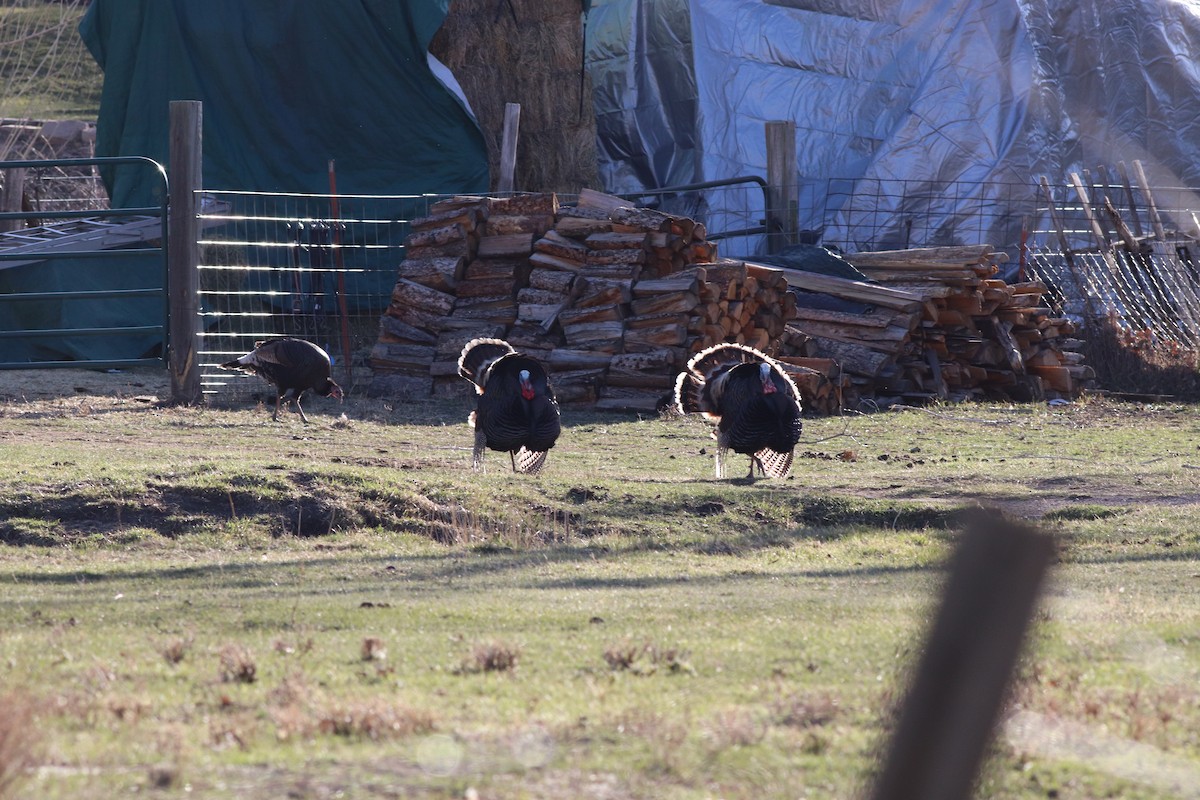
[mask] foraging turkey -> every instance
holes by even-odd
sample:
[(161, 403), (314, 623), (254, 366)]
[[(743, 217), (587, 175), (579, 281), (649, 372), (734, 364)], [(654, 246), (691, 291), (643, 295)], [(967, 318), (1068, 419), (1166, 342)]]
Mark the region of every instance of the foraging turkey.
[(753, 478), (756, 464), (764, 475), (782, 479), (788, 474), (801, 430), (799, 390), (777, 362), (752, 347), (723, 342), (697, 353), (676, 380), (675, 399), (677, 409), (682, 413), (699, 413), (717, 424), (712, 436), (717, 440), (716, 478), (724, 478), (724, 458), (726, 450), (751, 456), (749, 478)]
[(493, 338), (476, 338), (465, 344), (458, 362), (458, 374), (475, 385), (478, 396), (476, 408), (468, 419), (475, 432), (472, 467), (480, 470), (485, 449), (509, 452), (514, 472), (537, 474), (542, 469), (549, 449), (554, 446), (561, 430), (558, 405), (544, 368), (536, 359), (519, 353), (506, 341)]
[(341, 400), (344, 396), (341, 387), (331, 379), (331, 360), (325, 350), (310, 342), (297, 338), (283, 337), (256, 342), (254, 350), (236, 359), (220, 364), (221, 368), (259, 375), (277, 388), (277, 398), (272, 419), (277, 420), (281, 402), (294, 402), (297, 410), (305, 424), (309, 421), (300, 405), (300, 398), (307, 391)]

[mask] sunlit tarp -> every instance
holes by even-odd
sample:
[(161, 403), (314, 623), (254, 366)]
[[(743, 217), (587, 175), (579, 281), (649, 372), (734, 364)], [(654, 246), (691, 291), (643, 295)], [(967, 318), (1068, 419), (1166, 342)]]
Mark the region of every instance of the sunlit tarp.
[[(845, 242), (868, 238), (879, 244), (1014, 243), (1033, 194), (1012, 187), (1035, 186), (1040, 174), (1060, 183), (1068, 172), (1139, 159), (1145, 163), (1153, 184), (1200, 185), (1200, 4), (1159, 0), (914, 0), (888, 4), (871, 0), (596, 0), (589, 15), (589, 60), (596, 83), (602, 173), (610, 191), (622, 193), (749, 174), (766, 175), (764, 122), (791, 119), (797, 126), (800, 225)], [(763, 216), (749, 192), (742, 207), (724, 208), (715, 191), (709, 194), (711, 232)], [(844, 192), (877, 198), (869, 216), (826, 200), (833, 179)], [(898, 226), (920, 196), (929, 241), (912, 243)]]

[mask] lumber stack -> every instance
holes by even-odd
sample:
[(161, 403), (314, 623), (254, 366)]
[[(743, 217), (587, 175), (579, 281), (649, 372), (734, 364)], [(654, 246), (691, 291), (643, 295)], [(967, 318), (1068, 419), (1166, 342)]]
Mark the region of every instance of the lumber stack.
[[(1027, 400), (1051, 396), (1074, 397), (1090, 385), (1095, 373), (1083, 363), (1071, 321), (1055, 317), (1041, 302), (1046, 287), (1037, 282), (1009, 284), (995, 276), (1005, 256), (983, 245), (850, 254), (843, 257), (874, 282), (867, 283), (783, 270), (800, 294), (794, 325), (813, 338), (818, 354), (835, 359), (851, 377), (850, 396), (884, 402), (920, 402), (938, 398), (953, 400), (992, 397)], [(859, 304), (866, 310), (831, 310), (820, 303), (805, 303), (805, 293), (815, 293)]]

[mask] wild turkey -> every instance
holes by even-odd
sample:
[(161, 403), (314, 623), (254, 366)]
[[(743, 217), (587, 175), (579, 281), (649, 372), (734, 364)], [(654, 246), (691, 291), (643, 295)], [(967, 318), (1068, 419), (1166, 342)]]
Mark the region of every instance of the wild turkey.
[(220, 364), (221, 368), (259, 375), (276, 387), (277, 397), (272, 419), (277, 420), (282, 401), (293, 402), (305, 424), (309, 421), (300, 405), (300, 398), (307, 391), (341, 400), (344, 396), (341, 387), (330, 378), (331, 364), (329, 355), (319, 346), (302, 339), (284, 337), (256, 342), (254, 350), (236, 359)]
[(536, 359), (519, 353), (505, 340), (491, 338), (476, 338), (464, 345), (458, 363), (458, 373), (475, 385), (478, 396), (476, 408), (468, 419), (475, 432), (472, 467), (480, 470), (485, 449), (509, 452), (514, 472), (537, 474), (542, 469), (549, 449), (554, 446), (561, 430), (558, 405), (544, 368)]
[(717, 440), (716, 477), (723, 478), (725, 450), (750, 455), (750, 480), (757, 465), (764, 475), (782, 479), (788, 474), (801, 430), (801, 409), (797, 387), (774, 360), (752, 347), (724, 342), (699, 352), (688, 362), (687, 369), (677, 377), (675, 391), (676, 407), (682, 413), (699, 413), (717, 424), (712, 436)]

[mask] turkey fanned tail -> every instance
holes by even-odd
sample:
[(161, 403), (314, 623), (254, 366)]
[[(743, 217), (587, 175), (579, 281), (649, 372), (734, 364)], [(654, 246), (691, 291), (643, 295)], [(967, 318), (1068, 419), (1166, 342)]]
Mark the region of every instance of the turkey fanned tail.
[(458, 364), (458, 374), (475, 385), (477, 393), (482, 394), (492, 366), (503, 357), (515, 354), (515, 349), (506, 341), (500, 339), (480, 337), (472, 340), (466, 344), (461, 352)]
[(547, 451), (554, 446), (561, 430), (558, 406), (544, 367), (535, 359), (519, 353), (506, 342), (500, 339), (480, 338), (467, 343), (459, 358), (459, 374), (475, 385), (478, 395), (476, 408), (470, 418), (475, 434), (472, 465), (480, 470), (486, 449), (509, 452), (514, 473), (538, 474), (545, 463)]
[(787, 477), (793, 460), (793, 452), (801, 431), (799, 392), (794, 383), (776, 361), (751, 347), (729, 343), (719, 344), (700, 352), (689, 361), (687, 368), (676, 380), (676, 406), (682, 413), (699, 413), (717, 424), (713, 434), (717, 440), (716, 473), (718, 478), (724, 477), (724, 457), (728, 449), (749, 456), (751, 478), (756, 464), (764, 474), (776, 478)]

